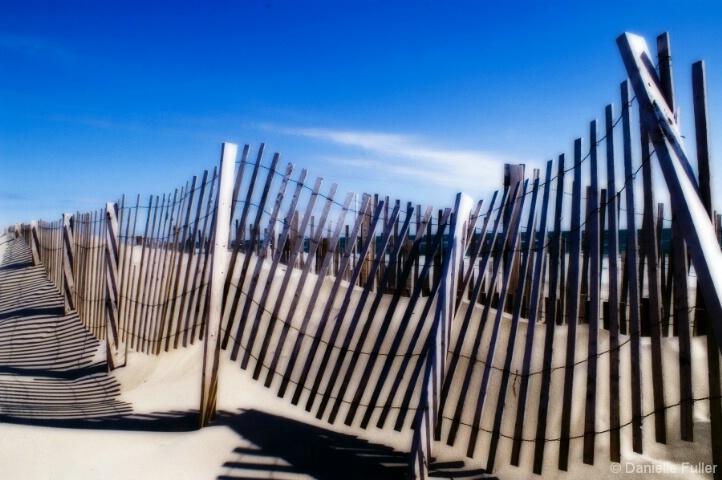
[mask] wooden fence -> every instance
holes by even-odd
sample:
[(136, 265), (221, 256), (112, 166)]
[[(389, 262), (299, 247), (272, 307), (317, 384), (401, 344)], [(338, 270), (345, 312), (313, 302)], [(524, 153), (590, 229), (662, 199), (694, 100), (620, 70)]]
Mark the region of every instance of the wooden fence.
[[(631, 80), (621, 84), (620, 108), (606, 106), (603, 125), (591, 121), (588, 139), (576, 139), (570, 162), (564, 154), (527, 178), (524, 165), (507, 165), (503, 187), (486, 203), (459, 196), (453, 210), (403, 203), (378, 195), (339, 194), (336, 184), (328, 186), (275, 156), (266, 164), (263, 144), (253, 157), (248, 145), (237, 155), (236, 146), (225, 143), (220, 171), (205, 172), (171, 193), (129, 203), (125, 197), (99, 211), (16, 227), (66, 299), (66, 310), (77, 310), (87, 330), (107, 342), (111, 369), (125, 364), (126, 348), (156, 354), (205, 339), (201, 424), (207, 424), (214, 412), (219, 348), (230, 349), (230, 358), (279, 395), (330, 423), (414, 430), (409, 477), (426, 478), (434, 440), (460, 446), (468, 456), (482, 456), (490, 472), (500, 460), (541, 473), (550, 464), (549, 444), (558, 445), (557, 468), (567, 470), (571, 454), (593, 465), (601, 437), (609, 450), (605, 461), (620, 462), (625, 441), (642, 454), (644, 434), (666, 444), (671, 417), (678, 422), (682, 440), (692, 441), (695, 403), (709, 401), (713, 463), (722, 466), (722, 415), (719, 368), (722, 315), (718, 315), (722, 286), (711, 267), (720, 255), (720, 217), (711, 207), (704, 64), (693, 65), (694, 113), (699, 180), (693, 176), (678, 133), (668, 35), (658, 37), (658, 78), (642, 39), (624, 34), (618, 41)], [(671, 209), (654, 201), (656, 158), (672, 196)], [(708, 378), (708, 395), (694, 397), (692, 381)], [(636, 147), (633, 114), (636, 108), (642, 112)], [(605, 173), (606, 188), (600, 188), (600, 162)], [(654, 429), (641, 427), (647, 417), (652, 417)], [(641, 185), (642, 199), (635, 199), (635, 185)]]

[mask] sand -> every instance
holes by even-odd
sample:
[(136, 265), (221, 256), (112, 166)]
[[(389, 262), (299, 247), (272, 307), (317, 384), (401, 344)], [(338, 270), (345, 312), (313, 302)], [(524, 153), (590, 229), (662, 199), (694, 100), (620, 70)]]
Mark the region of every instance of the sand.
[[(62, 428), (0, 422), (0, 478), (36, 479), (147, 478), (151, 479), (240, 478), (403, 478), (406, 452), (410, 444), (410, 432), (349, 427), (338, 421), (332, 426), (290, 403), (251, 378), (251, 371), (240, 370), (238, 362), (231, 362), (227, 352), (222, 352), (219, 383), (218, 419), (209, 427), (196, 431), (200, 384), (202, 346), (198, 341), (190, 347), (152, 356), (130, 350), (127, 366), (110, 374), (121, 386), (117, 400), (131, 405), (134, 415), (113, 426)], [(695, 443), (679, 441), (679, 407), (667, 409), (668, 445), (655, 444), (653, 417), (644, 421), (644, 456), (632, 453), (630, 428), (622, 430), (622, 473), (614, 473), (608, 460), (608, 435), (596, 436), (596, 466), (581, 463), (582, 439), (571, 441), (570, 472), (557, 471), (558, 443), (547, 444), (543, 478), (708, 478), (712, 476), (692, 473), (690, 465), (710, 461), (709, 414), (706, 401), (695, 403)], [(448, 478), (480, 478), (479, 469), (485, 468), (488, 433), (480, 436), (475, 459), (465, 458), (466, 434), (462, 429), (457, 445), (452, 448), (439, 441), (435, 445), (436, 462), (451, 462), (436, 472), (449, 471)], [(541, 478), (531, 473), (533, 443), (524, 444), (520, 467), (509, 466), (511, 440), (500, 441), (494, 476), (501, 479)], [(664, 339), (665, 399), (668, 406), (679, 401), (676, 338)], [(707, 396), (706, 363), (704, 338), (693, 338), (694, 396)], [(607, 429), (608, 375), (608, 354), (599, 358), (597, 430)], [(558, 437), (563, 373), (560, 369), (552, 375), (552, 395), (547, 437)], [(629, 422), (629, 344), (621, 349), (622, 424)], [(540, 375), (531, 380), (524, 438), (534, 438)], [(652, 411), (651, 368), (648, 361), (649, 339), (643, 339), (644, 413)], [(563, 364), (567, 329), (558, 327), (555, 339), (554, 366)], [(533, 372), (540, 369), (544, 334), (542, 324), (535, 327)], [(494, 364), (502, 367), (510, 322), (504, 317)], [(573, 413), (572, 435), (583, 433), (584, 404), (576, 400)], [(575, 369), (575, 399), (584, 398), (586, 363)], [(516, 402), (511, 400), (506, 406), (502, 432), (512, 433)], [(578, 330), (579, 359), (585, 358), (587, 333), (585, 325)], [(486, 425), (496, 409), (496, 394), (489, 395), (483, 421)], [(511, 370), (521, 369), (522, 347), (518, 344)], [(608, 348), (607, 331), (600, 331), (600, 352)], [(4, 257), (9, 237), (0, 235), (0, 258)], [(657, 468), (657, 475), (639, 474), (629, 469)], [(500, 378), (495, 375), (491, 377), (492, 393)], [(522, 322), (518, 334), (523, 339), (527, 325)], [(95, 354), (98, 359), (104, 355), (102, 344)]]

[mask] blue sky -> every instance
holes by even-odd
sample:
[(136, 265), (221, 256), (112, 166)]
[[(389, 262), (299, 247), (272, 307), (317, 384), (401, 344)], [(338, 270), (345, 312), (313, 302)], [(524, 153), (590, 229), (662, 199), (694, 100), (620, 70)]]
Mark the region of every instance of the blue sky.
[(703, 58), (707, 65), (715, 190), (721, 191), (719, 160), (722, 155), (722, 1), (561, 2), (557, 1), (460, 2), (335, 2), (303, 1), (153, 2), (0, 0), (0, 226), (36, 218), (57, 219), (62, 212), (97, 208), (123, 194), (162, 194), (218, 162), (221, 142), (267, 144), (267, 149), (348, 191), (365, 191), (437, 206), (450, 206), (455, 192), (463, 190), (475, 198), (484, 198), (501, 185), (503, 162), (520, 163), (539, 168), (560, 153), (571, 154), (574, 138), (587, 135), (590, 120), (603, 118), (606, 103), (619, 104), (619, 84), (626, 76), (614, 39), (625, 30), (645, 36), (653, 49), (657, 33), (670, 32), (680, 117), (690, 152), (694, 152), (690, 78), (692, 62)]

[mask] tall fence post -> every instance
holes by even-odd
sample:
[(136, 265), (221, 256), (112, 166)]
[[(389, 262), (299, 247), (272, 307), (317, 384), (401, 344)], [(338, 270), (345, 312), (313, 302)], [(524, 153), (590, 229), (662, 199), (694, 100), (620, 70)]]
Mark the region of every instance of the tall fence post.
[[(714, 465), (722, 465), (722, 405), (720, 381), (720, 359), (719, 350), (714, 334), (708, 327), (710, 320), (700, 287), (697, 287), (697, 295), (695, 324), (698, 328), (703, 325), (697, 332), (706, 334), (707, 338), (708, 372), (709, 383), (711, 436), (712, 440), (712, 456)], [(692, 67), (695, 126), (699, 177), (700, 196), (710, 218), (714, 221), (714, 216), (712, 206), (710, 177), (710, 161), (705, 67), (703, 61), (697, 61)], [(690, 426), (693, 415), (692, 403), (690, 400), (687, 407)], [(722, 466), (715, 473), (715, 480), (722, 480)], [(691, 379), (688, 386), (691, 393)]]
[(119, 227), (116, 212), (116, 205), (110, 201), (106, 206), (106, 238), (105, 247), (106, 269), (106, 296), (105, 300), (106, 310), (106, 332), (107, 360), (109, 371), (126, 365), (126, 344), (120, 331), (118, 310), (119, 290), (118, 261), (119, 257), (118, 240)]
[(635, 91), (636, 97), (640, 103), (640, 112), (650, 134), (661, 169), (673, 204), (679, 207), (677, 213), (685, 240), (690, 249), (691, 257), (704, 298), (719, 347), (722, 348), (722, 270), (714, 267), (722, 265), (722, 254), (710, 219), (699, 195), (697, 185), (688, 160), (677, 124), (659, 87), (659, 81), (654, 67), (654, 63), (643, 38), (625, 32), (617, 41), (627, 71)]
[(73, 270), (74, 258), (74, 238), (72, 224), (72, 214), (66, 214), (63, 214), (63, 277), (64, 309), (66, 316), (75, 309), (75, 286)]
[(451, 227), (449, 231), (449, 240), (439, 286), (435, 316), (429, 335), (429, 345), (419, 405), (413, 425), (414, 432), (412, 441), (410, 461), (406, 477), (416, 479), (424, 479), (428, 477), (428, 468), (432, 453), (433, 432), (435, 428), (437, 418), (442, 412), (438, 412), (441, 388), (446, 367), (446, 361), (456, 301), (457, 290), (456, 286), (464, 256), (464, 238), (473, 203), (469, 196), (459, 192), (456, 199)]
[(228, 271), (228, 245), (233, 197), (235, 161), (238, 147), (231, 143), (224, 143), (222, 147), (221, 163), (218, 194), (216, 206), (211, 257), (211, 268), (208, 288), (209, 296), (209, 309), (207, 315), (207, 335), (205, 336), (201, 390), (199, 427), (204, 427), (209, 423), (215, 413), (220, 347), (219, 339), (221, 323), (224, 285)]
[(33, 265), (37, 266), (41, 264), (40, 250), (40, 246), (38, 232), (38, 221), (31, 221), (30, 225), (29, 234), (29, 242), (31, 249)]

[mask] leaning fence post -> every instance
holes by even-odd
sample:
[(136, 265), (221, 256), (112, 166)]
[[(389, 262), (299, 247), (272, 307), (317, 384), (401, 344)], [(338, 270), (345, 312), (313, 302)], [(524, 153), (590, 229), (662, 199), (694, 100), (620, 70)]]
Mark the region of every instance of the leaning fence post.
[(428, 468), (432, 453), (433, 434), (438, 416), (444, 413), (438, 411), (441, 388), (446, 367), (446, 359), (449, 346), (449, 341), (456, 302), (458, 273), (465, 254), (463, 241), (473, 204), (471, 198), (460, 192), (457, 196), (450, 233), (449, 242), (445, 255), (438, 293), (436, 310), (428, 339), (429, 345), (419, 405), (413, 425), (414, 432), (412, 441), (410, 461), (407, 473), (407, 478), (424, 479), (428, 477)]
[(678, 206), (677, 212), (684, 237), (690, 249), (691, 259), (697, 273), (698, 283), (703, 292), (705, 302), (718, 343), (718, 347), (722, 350), (722, 270), (714, 267), (722, 264), (722, 257), (712, 224), (698, 192), (698, 188), (686, 154), (678, 127), (664, 97), (657, 86), (659, 81), (644, 38), (627, 33), (617, 39), (617, 42), (640, 105), (640, 110), (653, 142), (659, 163), (667, 185), (672, 203)]
[(119, 297), (118, 258), (119, 260), (118, 239), (118, 223), (115, 204), (111, 202), (106, 204), (106, 237), (105, 248), (106, 270), (106, 297), (105, 301), (106, 307), (106, 329), (107, 363), (110, 370), (126, 366), (126, 345), (119, 327), (118, 303)]
[(71, 224), (72, 218), (72, 214), (67, 213), (63, 215), (63, 274), (64, 286), (63, 290), (64, 296), (64, 310), (66, 315), (75, 309), (75, 285), (73, 272), (74, 256), (74, 238)]
[(201, 390), (199, 427), (204, 427), (209, 423), (215, 412), (218, 368), (220, 348), (219, 340), (221, 323), (223, 296), (223, 291), (228, 268), (228, 242), (230, 230), (232, 199), (234, 179), (235, 162), (238, 146), (231, 143), (224, 143), (222, 147), (221, 163), (218, 194), (216, 206), (213, 236), (211, 267), (208, 290), (210, 296), (207, 317), (207, 334), (205, 338)]

